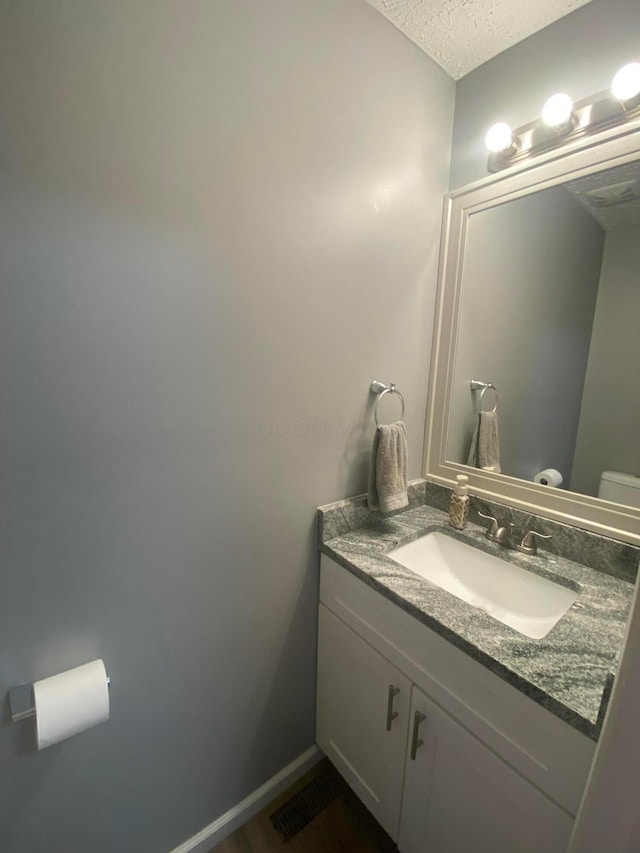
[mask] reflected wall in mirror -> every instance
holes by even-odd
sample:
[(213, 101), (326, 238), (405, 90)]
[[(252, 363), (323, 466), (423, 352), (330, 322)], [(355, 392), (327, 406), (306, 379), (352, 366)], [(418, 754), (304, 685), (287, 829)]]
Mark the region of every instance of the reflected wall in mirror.
[[(615, 471), (628, 475), (628, 484), (640, 485), (640, 420), (640, 236), (640, 116), (624, 126), (589, 136), (451, 193), (446, 199), (434, 344), (427, 416), (424, 475), (431, 481), (452, 487), (459, 472), (468, 474), (471, 494), (640, 545), (640, 489), (600, 493), (602, 472)], [(500, 471), (468, 466), (470, 442), (477, 420), (480, 392), (471, 390), (471, 380), (495, 383), (499, 392)], [(558, 469), (565, 479), (560, 489), (534, 483), (536, 473), (546, 468)], [(482, 408), (493, 408), (493, 395), (489, 391)]]
[[(480, 405), (480, 393), (471, 390), (470, 379), (491, 380), (499, 390), (500, 461), (502, 473), (531, 482), (542, 469), (555, 468), (563, 475), (562, 489), (598, 497), (603, 472), (612, 471), (638, 476), (640, 469), (640, 163), (631, 163), (559, 185), (472, 214), (468, 221), (446, 459), (466, 464)], [(627, 478), (618, 492), (608, 475), (603, 482), (607, 496), (640, 507), (640, 479)], [(483, 410), (494, 405), (490, 392), (482, 403)]]

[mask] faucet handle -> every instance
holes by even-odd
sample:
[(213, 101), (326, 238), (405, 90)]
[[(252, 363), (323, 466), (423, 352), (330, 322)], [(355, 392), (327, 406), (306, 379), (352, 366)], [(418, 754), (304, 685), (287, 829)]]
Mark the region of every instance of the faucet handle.
[(488, 539), (493, 540), (499, 528), (499, 523), (497, 519), (491, 515), (487, 515), (483, 513), (478, 510), (477, 513), (480, 517), (490, 520), (491, 523), (485, 532), (485, 537)]
[(542, 534), (536, 531), (529, 530), (524, 535), (520, 544), (516, 546), (517, 550), (533, 556), (537, 555), (537, 543), (535, 537), (542, 539), (552, 539), (551, 535)]

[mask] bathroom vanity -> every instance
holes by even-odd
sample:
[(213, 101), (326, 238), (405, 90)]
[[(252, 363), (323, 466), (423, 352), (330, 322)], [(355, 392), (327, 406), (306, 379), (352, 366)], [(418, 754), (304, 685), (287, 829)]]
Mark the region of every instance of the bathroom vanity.
[[(633, 585), (542, 551), (536, 558), (501, 551), (483, 538), (484, 530), (473, 524), (460, 533), (448, 527), (444, 512), (422, 504), (387, 519), (375, 519), (361, 506), (362, 526), (333, 537), (330, 524), (320, 525), (321, 572), (319, 618), (317, 742), (403, 853), (517, 850), (562, 853), (566, 848), (594, 752), (631, 599)], [(393, 560), (388, 553), (420, 537), (432, 530), (548, 577), (556, 576), (562, 586), (577, 593), (576, 601), (542, 639), (529, 638)]]
[[(633, 384), (611, 358), (611, 340), (603, 335), (604, 361), (596, 391), (623, 386), (614, 403), (593, 403), (593, 410), (626, 413), (608, 421), (623, 426), (631, 437), (628, 458), (612, 452), (627, 446), (614, 431), (586, 441), (589, 470), (572, 472), (568, 488), (553, 488), (534, 473), (549, 467), (571, 468), (589, 412), (581, 413), (596, 345), (587, 340), (593, 328), (601, 255), (588, 258), (581, 247), (605, 244), (601, 229), (613, 229), (581, 204), (591, 192), (640, 175), (640, 120), (573, 141), (564, 151), (552, 150), (453, 192), (446, 198), (427, 419), (423, 482), (410, 490), (410, 508), (389, 518), (369, 513), (364, 496), (319, 509), (318, 520), (321, 565), (318, 668), (317, 741), (404, 853), (565, 852), (599, 736), (622, 647), (640, 553), (640, 489), (595, 489), (613, 471), (636, 471), (637, 450), (631, 414), (636, 412)], [(469, 479), (469, 491), (488, 513), (500, 515), (500, 530), (514, 523), (522, 546), (528, 530), (549, 537), (536, 557), (522, 554), (485, 540), (483, 529), (473, 524), (460, 533), (449, 528), (445, 512), (451, 486), (461, 473)], [(482, 402), (477, 389), (494, 388), (496, 411), (498, 386), (501, 404), (500, 448), (505, 466), (472, 467), (465, 463)], [(496, 565), (495, 557), (523, 571), (560, 587), (549, 595), (535, 582), (519, 596), (500, 598), (514, 575)], [(570, 292), (570, 273), (583, 299), (587, 277), (592, 282), (591, 301), (578, 305)], [(630, 364), (626, 344), (636, 329), (621, 337), (623, 365)], [(615, 485), (637, 486), (636, 478), (615, 474)], [(432, 532), (429, 547), (404, 548)], [(560, 307), (549, 307), (548, 290), (560, 295)], [(462, 545), (482, 553), (482, 561), (457, 547)], [(533, 244), (546, 231), (552, 243)], [(621, 299), (626, 320), (635, 316)], [(539, 592), (543, 609), (531, 606)], [(571, 413), (560, 435), (554, 430)], [(568, 245), (576, 257), (563, 257)], [(580, 335), (575, 325), (581, 310)]]

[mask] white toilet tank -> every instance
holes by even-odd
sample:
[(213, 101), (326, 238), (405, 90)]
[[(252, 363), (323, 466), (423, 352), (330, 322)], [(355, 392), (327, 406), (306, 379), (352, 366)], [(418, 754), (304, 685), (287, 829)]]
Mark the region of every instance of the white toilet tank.
[(640, 508), (640, 477), (625, 473), (613, 471), (604, 471), (601, 475), (598, 497), (617, 503)]

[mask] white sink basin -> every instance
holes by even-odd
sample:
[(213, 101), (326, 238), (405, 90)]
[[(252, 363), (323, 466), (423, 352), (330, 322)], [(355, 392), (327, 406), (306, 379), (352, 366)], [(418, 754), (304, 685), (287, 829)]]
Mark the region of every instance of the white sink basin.
[(529, 637), (539, 639), (545, 636), (577, 599), (579, 593), (523, 569), (513, 564), (438, 532), (433, 532), (388, 553), (388, 557), (457, 597), (481, 609), (496, 619)]

